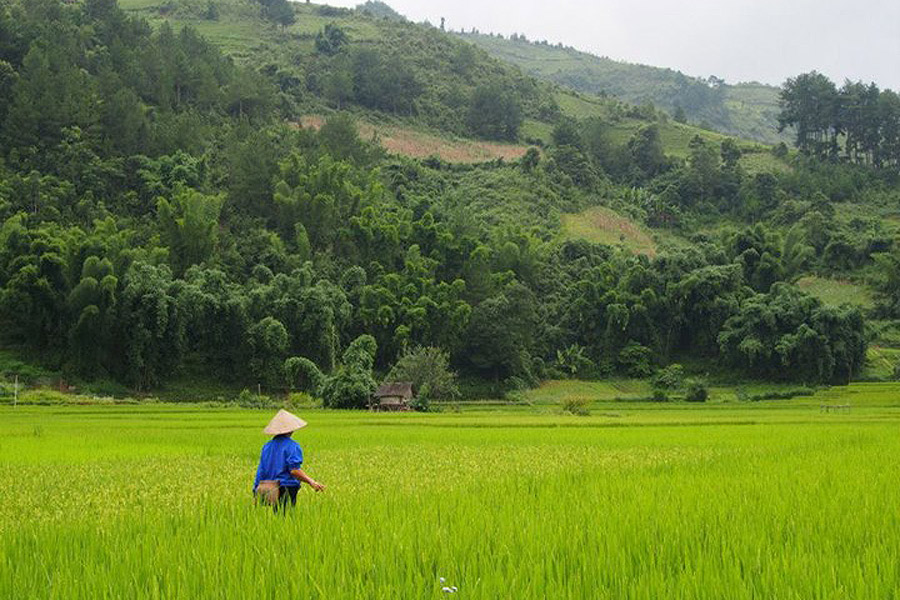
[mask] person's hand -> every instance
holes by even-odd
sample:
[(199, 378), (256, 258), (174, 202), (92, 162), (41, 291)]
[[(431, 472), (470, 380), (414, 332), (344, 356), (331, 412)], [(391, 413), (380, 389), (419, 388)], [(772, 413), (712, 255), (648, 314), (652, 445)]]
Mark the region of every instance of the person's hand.
[(309, 484), (316, 492), (320, 492), (324, 490), (326, 486), (314, 480), (309, 483)]

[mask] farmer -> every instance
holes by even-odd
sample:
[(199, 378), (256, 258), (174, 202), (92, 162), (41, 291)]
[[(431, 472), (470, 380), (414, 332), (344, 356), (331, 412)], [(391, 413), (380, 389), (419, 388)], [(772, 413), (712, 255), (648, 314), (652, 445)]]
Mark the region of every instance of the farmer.
[(306, 422), (287, 411), (281, 409), (264, 429), (264, 433), (275, 436), (263, 446), (253, 489), (258, 499), (277, 508), (278, 506), (287, 507), (288, 503), (292, 506), (296, 505), (296, 498), (301, 482), (305, 482), (318, 492), (324, 490), (325, 486), (312, 479), (301, 469), (303, 457), (301, 446), (291, 438), (293, 432), (306, 426)]

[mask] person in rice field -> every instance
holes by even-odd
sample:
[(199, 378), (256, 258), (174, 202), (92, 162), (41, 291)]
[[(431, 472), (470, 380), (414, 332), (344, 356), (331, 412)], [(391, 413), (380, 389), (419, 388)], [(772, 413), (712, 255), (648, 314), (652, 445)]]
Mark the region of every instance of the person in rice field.
[(257, 499), (278, 509), (296, 505), (296, 499), (301, 483), (305, 483), (318, 492), (324, 491), (325, 486), (311, 478), (302, 470), (303, 454), (300, 445), (292, 439), (293, 432), (307, 426), (306, 422), (287, 411), (281, 409), (264, 429), (264, 433), (275, 436), (262, 447), (262, 449), (253, 489)]

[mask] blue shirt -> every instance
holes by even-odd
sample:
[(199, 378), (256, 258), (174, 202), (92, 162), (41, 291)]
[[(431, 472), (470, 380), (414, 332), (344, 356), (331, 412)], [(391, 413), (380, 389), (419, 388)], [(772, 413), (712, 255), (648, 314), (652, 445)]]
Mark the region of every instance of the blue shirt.
[(301, 467), (303, 460), (302, 450), (298, 443), (283, 434), (275, 437), (264, 445), (261, 452), (260, 460), (253, 488), (255, 491), (261, 480), (278, 480), (281, 486), (288, 487), (299, 487), (300, 482), (291, 475), (290, 471)]

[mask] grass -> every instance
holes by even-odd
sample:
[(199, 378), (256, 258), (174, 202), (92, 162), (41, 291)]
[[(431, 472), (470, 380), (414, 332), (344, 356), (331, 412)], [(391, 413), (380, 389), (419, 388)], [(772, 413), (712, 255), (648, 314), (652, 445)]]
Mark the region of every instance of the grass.
[(887, 347), (876, 344), (868, 346), (866, 360), (861, 378), (868, 380), (888, 380), (893, 379), (896, 366), (900, 363), (900, 349)]
[[(615, 116), (609, 100), (582, 94), (560, 91), (555, 97), (563, 113), (576, 118), (598, 117), (610, 123), (609, 130), (610, 140), (619, 145), (625, 144), (648, 122), (640, 119)], [(690, 142), (698, 136), (709, 144), (718, 146), (730, 136), (691, 125), (679, 123), (672, 120), (655, 122), (659, 128), (661, 141), (667, 155), (684, 160), (690, 155)], [(743, 169), (749, 174), (765, 172), (784, 172), (790, 169), (789, 165), (772, 154), (769, 147), (763, 144), (739, 140), (739, 146), (743, 153), (740, 163)], [(525, 135), (549, 142), (552, 138), (550, 130), (527, 123), (523, 130)]]
[(322, 495), (302, 490), (296, 511), (283, 517), (251, 505), (249, 491), (269, 411), (209, 409), (165, 406), (0, 408), (0, 598), (33, 598), (440, 598), (442, 577), (464, 598), (888, 598), (900, 587), (900, 520), (896, 518), (900, 412), (897, 384), (831, 389), (828, 402), (853, 404), (850, 413), (821, 413), (818, 399), (698, 406), (605, 402), (605, 413), (582, 417), (523, 412), (475, 412), (417, 415), (302, 412), (311, 425), (296, 436), (305, 449), (307, 471), (329, 487)]
[(584, 239), (592, 242), (616, 246), (621, 246), (636, 254), (644, 254), (652, 257), (656, 255), (656, 246), (649, 234), (640, 225), (608, 208), (597, 206), (576, 214), (562, 214), (562, 224), (564, 236), (574, 239)]
[(834, 306), (849, 304), (865, 309), (870, 309), (874, 307), (874, 301), (871, 291), (865, 286), (848, 281), (824, 278), (813, 276), (804, 276), (796, 282), (797, 287), (820, 299), (823, 303)]

